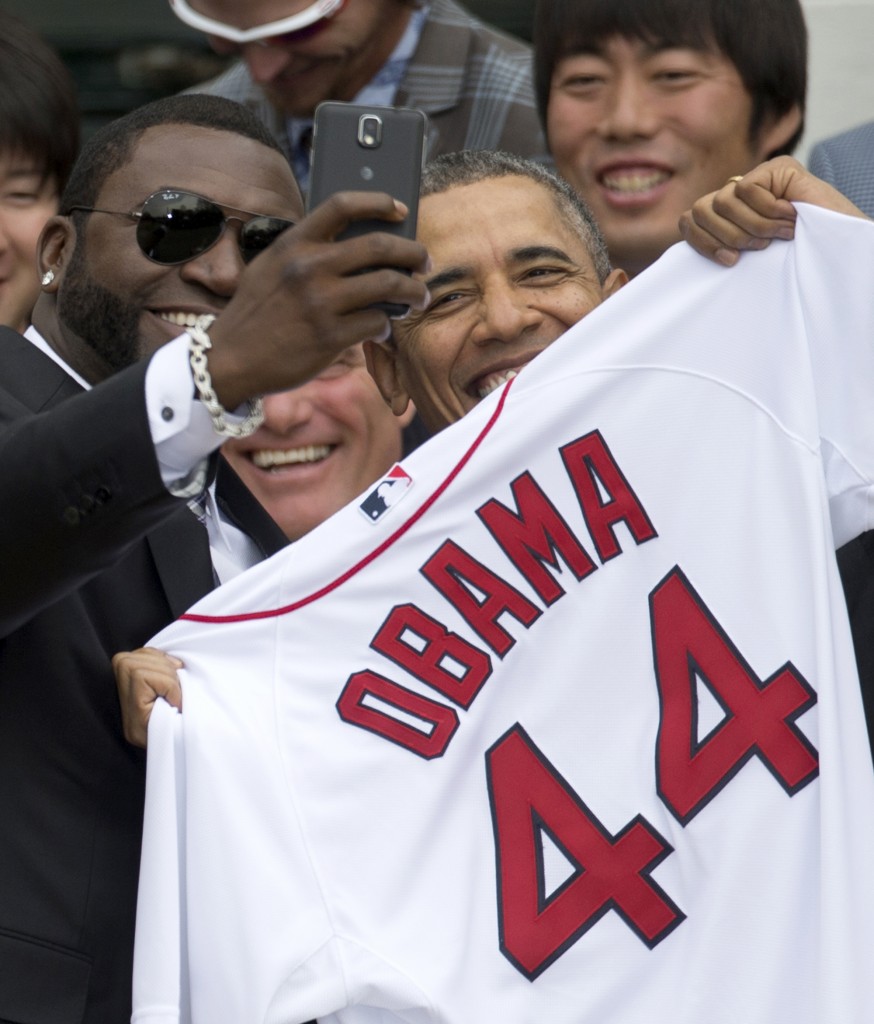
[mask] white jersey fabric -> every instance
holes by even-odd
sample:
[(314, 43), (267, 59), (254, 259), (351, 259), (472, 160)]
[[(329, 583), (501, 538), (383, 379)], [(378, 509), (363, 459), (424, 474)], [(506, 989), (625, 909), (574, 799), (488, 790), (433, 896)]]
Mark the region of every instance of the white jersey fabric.
[(142, 1024), (292, 1024), (313, 1018), (346, 1024), (640, 1024), (870, 1024), (874, 1019), (874, 779), (834, 547), (871, 526), (874, 471), (874, 225), (802, 206), (796, 243), (777, 243), (727, 272), (679, 246), (547, 350), (513, 382), (404, 461), (413, 486), (375, 522), (353, 503), (304, 539), (210, 595), (153, 642), (183, 659), (183, 714), (156, 706), (149, 736), (147, 808), (137, 936), (134, 1020)]

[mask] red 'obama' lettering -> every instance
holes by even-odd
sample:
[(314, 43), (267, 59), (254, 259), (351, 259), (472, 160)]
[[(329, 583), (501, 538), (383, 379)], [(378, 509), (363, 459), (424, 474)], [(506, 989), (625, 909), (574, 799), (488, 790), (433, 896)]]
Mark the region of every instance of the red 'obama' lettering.
[(469, 643), (413, 604), (406, 604), (394, 608), (371, 642), (371, 647), (403, 668), (420, 680), (466, 710), (492, 672), (491, 659), (487, 653)]
[(542, 612), (520, 592), (498, 576), (451, 540), (447, 540), (423, 566), (421, 572), (429, 581), (462, 616), (489, 647), (502, 657), (515, 645), (516, 640), (498, 621), (501, 616), (508, 613), (528, 628)]
[[(609, 911), (613, 909), (649, 948), (653, 948), (682, 922), (686, 917), (649, 875), (672, 851), (671, 845), (639, 814), (618, 835), (612, 836), (535, 745), (518, 723), (486, 752), (486, 766), (496, 848), (500, 942), (502, 952), (526, 978), (533, 981)], [(543, 833), (557, 844), (576, 870), (553, 894), (545, 893), (542, 851)]]
[(336, 704), (338, 712), (342, 720), (378, 735), (428, 760), (443, 755), (459, 724), (458, 716), (452, 708), (417, 694), (372, 671), (360, 671), (350, 677)]
[[(817, 752), (797, 726), (796, 719), (816, 703), (816, 693), (789, 662), (763, 682), (749, 666), (680, 569), (676, 566), (650, 594), (655, 670), (661, 705), (656, 757), (658, 791), (665, 804), (684, 826), (756, 755), (791, 797), (818, 775)], [(698, 737), (697, 681), (704, 681), (726, 714), (723, 719), (701, 742)]]
[(619, 523), (625, 523), (635, 541), (638, 545), (654, 538), (657, 534), (646, 512), (617, 464), (599, 431), (594, 431), (560, 448), (561, 455), (576, 492), (585, 521), (602, 563), (622, 553), (613, 528)]
[(582, 546), (560, 514), (529, 473), (525, 472), (511, 483), (516, 512), (494, 499), (489, 500), (478, 511), (478, 515), (504, 552), (531, 585), (545, 605), (550, 606), (566, 592), (546, 568), (545, 564), (559, 570), (559, 555), (579, 582), (596, 569), (594, 562)]

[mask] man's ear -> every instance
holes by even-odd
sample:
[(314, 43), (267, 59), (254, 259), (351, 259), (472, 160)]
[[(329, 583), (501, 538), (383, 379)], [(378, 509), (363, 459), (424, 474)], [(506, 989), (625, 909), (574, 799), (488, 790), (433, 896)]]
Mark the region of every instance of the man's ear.
[(795, 104), (790, 110), (775, 119), (768, 118), (759, 131), (754, 146), (755, 163), (762, 162), (779, 150), (791, 139), (798, 130), (802, 122), (802, 114), (799, 105)]
[(50, 218), (42, 229), (37, 245), (39, 274), (44, 280), (48, 275), (52, 279), (43, 286), (43, 291), (50, 292), (57, 291), (76, 245), (76, 231), (71, 218), (57, 215)]
[[(408, 393), (400, 382), (397, 365), (397, 350), (394, 342), (391, 338), (384, 342), (365, 341), (363, 347), (367, 368), (383, 398), (390, 407), (395, 416), (405, 417), (412, 406)], [(408, 416), (411, 420), (414, 411)]]
[(627, 273), (623, 270), (618, 268), (611, 271), (606, 279), (602, 288), (602, 298), (605, 299), (612, 295), (627, 283), (629, 279)]
[(416, 414), (416, 409), (411, 399), (409, 400), (405, 411), (398, 418), (400, 427), (404, 429), (410, 425)]

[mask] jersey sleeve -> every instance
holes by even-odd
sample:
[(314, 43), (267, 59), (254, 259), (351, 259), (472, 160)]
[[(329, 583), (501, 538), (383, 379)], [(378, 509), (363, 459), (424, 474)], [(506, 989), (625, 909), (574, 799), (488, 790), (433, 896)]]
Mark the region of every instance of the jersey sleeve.
[(309, 840), (294, 791), (302, 780), (288, 778), (275, 719), (273, 621), (256, 619), (216, 626), (180, 621), (161, 633), (161, 641), (185, 663), (180, 673), (184, 705), (181, 715), (159, 701), (150, 721), (146, 802), (134, 968), (134, 1022), (141, 1024), (264, 1020), (285, 978), (317, 979), (318, 985), (298, 983), (284, 999), (293, 1019), (312, 1020), (328, 992), (332, 1001), (345, 984), (328, 903), (318, 869), (318, 853)]
[(134, 979), (134, 1024), (176, 1024), (179, 1020), (184, 890), (184, 873), (180, 840), (185, 795), (183, 745), (180, 716), (168, 703), (157, 700), (150, 719), (145, 816), (150, 825), (145, 834), (142, 848), (136, 932), (138, 959)]
[(874, 401), (874, 301), (871, 286), (871, 268), (874, 263), (874, 223), (802, 204), (798, 204), (800, 238), (795, 250), (795, 268), (798, 294), (808, 336), (812, 379), (815, 387), (821, 451), (836, 547), (874, 525)]

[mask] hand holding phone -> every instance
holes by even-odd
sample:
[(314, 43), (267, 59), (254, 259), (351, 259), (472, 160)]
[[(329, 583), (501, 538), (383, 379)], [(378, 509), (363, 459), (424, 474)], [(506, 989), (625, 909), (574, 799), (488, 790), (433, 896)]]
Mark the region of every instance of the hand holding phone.
[[(387, 232), (411, 239), (415, 238), (421, 172), (423, 161), (426, 117), (422, 111), (410, 108), (360, 105), (337, 102), (324, 102), (317, 107), (315, 115), (308, 210), (312, 209), (331, 195), (340, 191), (383, 191), (406, 205), (408, 213), (403, 221), (362, 220), (352, 223), (337, 239), (354, 237), (374, 231)], [(379, 304), (391, 318), (407, 316), (410, 307), (393, 304)]]

